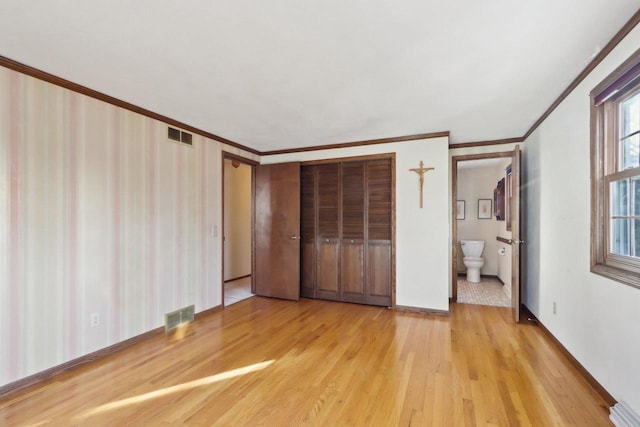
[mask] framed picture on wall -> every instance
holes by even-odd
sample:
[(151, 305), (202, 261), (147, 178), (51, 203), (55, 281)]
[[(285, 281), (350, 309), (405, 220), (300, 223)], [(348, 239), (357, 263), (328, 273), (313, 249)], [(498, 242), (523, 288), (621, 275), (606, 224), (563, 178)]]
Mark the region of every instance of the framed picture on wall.
[(463, 200), (458, 200), (457, 203), (456, 219), (460, 220), (464, 220), (465, 218), (465, 201)]
[(478, 202), (478, 219), (491, 219), (492, 217), (492, 200), (490, 199), (479, 199)]

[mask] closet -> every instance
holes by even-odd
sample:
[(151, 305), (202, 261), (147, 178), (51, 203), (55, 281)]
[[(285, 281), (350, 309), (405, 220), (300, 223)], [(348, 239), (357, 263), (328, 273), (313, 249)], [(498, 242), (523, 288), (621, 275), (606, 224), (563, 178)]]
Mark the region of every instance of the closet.
[(392, 240), (394, 157), (368, 159), (350, 159), (326, 163), (302, 165), (301, 170), (301, 293), (304, 297), (385, 306), (392, 306)]

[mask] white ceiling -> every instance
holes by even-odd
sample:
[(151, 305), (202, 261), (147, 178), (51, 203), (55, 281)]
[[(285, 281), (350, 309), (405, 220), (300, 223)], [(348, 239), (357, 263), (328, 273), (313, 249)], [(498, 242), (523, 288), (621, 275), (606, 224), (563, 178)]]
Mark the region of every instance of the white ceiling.
[(335, 0), (315, 1), (281, 0), (273, 2), (258, 0), (135, 0), (47, 1), (0, 0), (0, 55), (69, 80), (260, 151), (338, 143), (451, 130), (451, 143), (521, 137), (640, 6), (640, 0), (469, 0), (447, 1), (425, 0)]

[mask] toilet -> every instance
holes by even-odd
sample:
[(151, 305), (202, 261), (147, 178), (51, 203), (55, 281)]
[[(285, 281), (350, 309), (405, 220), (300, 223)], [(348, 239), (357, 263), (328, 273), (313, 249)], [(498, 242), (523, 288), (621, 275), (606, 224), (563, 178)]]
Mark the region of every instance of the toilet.
[(463, 252), (463, 262), (467, 269), (467, 282), (477, 283), (481, 281), (480, 269), (484, 266), (484, 260), (481, 256), (484, 248), (485, 242), (481, 240), (461, 240), (460, 244)]

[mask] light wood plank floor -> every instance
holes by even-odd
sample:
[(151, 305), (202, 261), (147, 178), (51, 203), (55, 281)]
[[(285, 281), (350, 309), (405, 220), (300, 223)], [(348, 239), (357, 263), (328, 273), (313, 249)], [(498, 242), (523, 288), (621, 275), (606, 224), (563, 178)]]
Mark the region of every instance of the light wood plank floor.
[(284, 426), (310, 425), (327, 426), (449, 426), (498, 425), (503, 426), (608, 425), (608, 407), (536, 326), (514, 324), (507, 308), (453, 304), (451, 316), (443, 317), (397, 312), (383, 308), (310, 300), (292, 302), (256, 297), (239, 302), (190, 325), (183, 338), (159, 336), (106, 358), (53, 379), (0, 402), (0, 425), (153, 426), (157, 425)]

